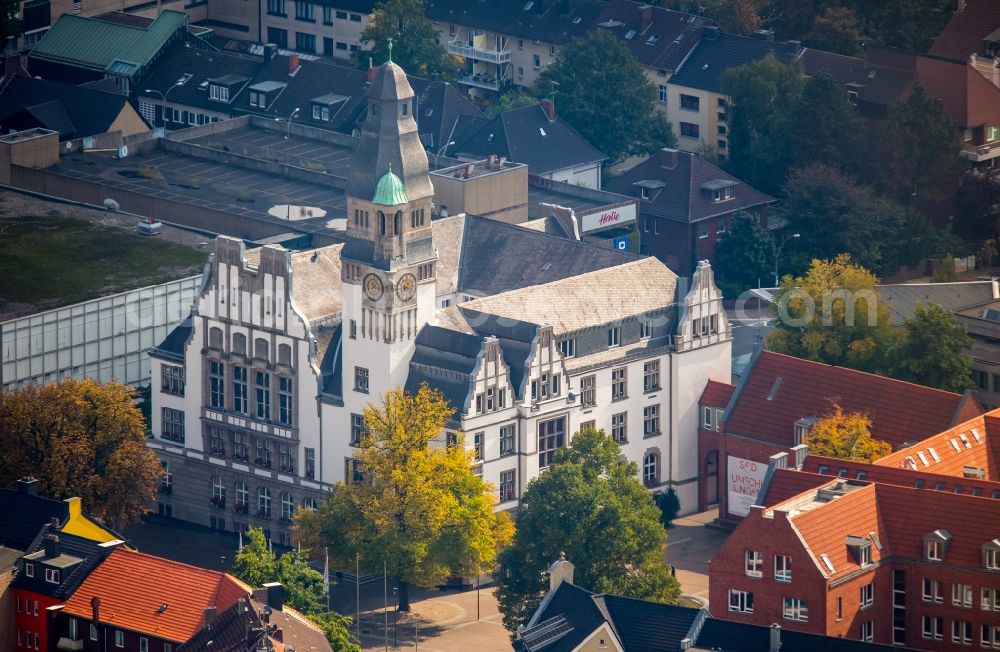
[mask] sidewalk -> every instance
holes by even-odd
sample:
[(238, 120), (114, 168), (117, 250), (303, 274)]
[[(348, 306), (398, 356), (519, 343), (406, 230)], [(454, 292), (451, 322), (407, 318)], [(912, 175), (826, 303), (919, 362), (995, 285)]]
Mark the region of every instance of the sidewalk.
[(718, 515), (717, 508), (708, 511), (675, 519), (671, 528), (667, 530), (668, 542), (666, 556), (668, 563), (674, 566), (677, 579), (680, 583), (683, 594), (694, 598), (708, 606), (709, 580), (708, 576), (709, 562), (719, 548), (728, 536), (729, 532), (705, 526), (714, 521)]

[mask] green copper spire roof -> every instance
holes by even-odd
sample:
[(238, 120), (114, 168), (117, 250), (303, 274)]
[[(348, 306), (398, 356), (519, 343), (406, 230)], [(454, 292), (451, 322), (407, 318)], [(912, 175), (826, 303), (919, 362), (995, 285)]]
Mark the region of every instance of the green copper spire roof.
[(405, 190), (405, 186), (400, 178), (391, 171), (391, 162), (387, 173), (381, 177), (377, 184), (372, 203), (388, 206), (394, 206), (406, 203), (408, 201)]

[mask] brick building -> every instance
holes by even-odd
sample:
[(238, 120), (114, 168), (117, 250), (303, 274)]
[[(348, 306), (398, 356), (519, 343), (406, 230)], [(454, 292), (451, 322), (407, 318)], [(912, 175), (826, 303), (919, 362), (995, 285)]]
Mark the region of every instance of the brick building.
[(710, 563), (710, 601), (726, 608), (715, 613), (739, 622), (778, 623), (789, 629), (930, 650), (957, 649), (960, 645), (1000, 650), (1000, 484), (997, 480), (997, 453), (1000, 448), (1000, 414), (991, 411), (869, 464), (809, 456), (795, 469), (786, 468), (787, 454), (775, 455), (764, 478), (761, 493), (744, 520)]
[(771, 456), (800, 446), (812, 423), (830, 411), (834, 402), (848, 412), (866, 412), (871, 418), (873, 435), (899, 449), (909, 442), (920, 441), (980, 414), (983, 410), (971, 394), (961, 395), (849, 369), (806, 360), (759, 349), (753, 356), (737, 387), (713, 381), (707, 385), (700, 402), (699, 469), (699, 508), (719, 503), (721, 519), (736, 519), (745, 516), (755, 500)]

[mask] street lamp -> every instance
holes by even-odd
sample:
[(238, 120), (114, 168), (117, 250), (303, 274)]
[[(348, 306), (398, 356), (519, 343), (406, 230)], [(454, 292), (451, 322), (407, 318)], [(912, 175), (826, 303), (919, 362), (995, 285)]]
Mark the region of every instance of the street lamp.
[(296, 107), (289, 116), (287, 123), (285, 140), (288, 140), (290, 136), (290, 128), (293, 120), (296, 115), (300, 112), (300, 108)]
[(398, 630), (397, 626), (398, 612), (399, 599), (398, 592), (398, 588), (394, 586), (393, 590), (395, 607), (393, 616), (394, 638), (394, 648), (398, 648)]
[(779, 270), (779, 263), (782, 250), (787, 241), (791, 239), (796, 239), (800, 237), (800, 233), (793, 233), (795, 234), (786, 235), (781, 242), (776, 251), (775, 257), (774, 280), (774, 285), (776, 288), (779, 284), (779, 278), (778, 274)]
[(167, 98), (172, 89), (181, 85), (179, 82), (174, 82), (164, 93), (156, 89), (145, 89), (145, 93), (150, 94), (156, 94), (160, 95), (163, 101), (163, 105), (161, 113), (161, 122), (161, 126), (165, 126), (165, 112), (167, 108)]
[(434, 165), (436, 170), (439, 166), (438, 161), (439, 158), (444, 152), (447, 148), (455, 144), (454, 140), (447, 143), (441, 147), (435, 155), (435, 160)]

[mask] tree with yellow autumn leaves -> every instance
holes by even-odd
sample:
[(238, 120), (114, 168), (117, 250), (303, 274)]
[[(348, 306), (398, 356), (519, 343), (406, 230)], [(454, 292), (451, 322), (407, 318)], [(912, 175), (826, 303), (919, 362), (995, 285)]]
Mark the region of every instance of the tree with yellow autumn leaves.
[(871, 432), (871, 420), (866, 414), (858, 412), (845, 413), (839, 404), (834, 403), (831, 412), (815, 422), (805, 440), (811, 454), (856, 461), (872, 462), (891, 453), (893, 447), (887, 442), (875, 439)]
[(129, 386), (114, 382), (102, 384), (92, 380), (64, 380), (58, 383), (42, 386), (33, 385), (0, 394), (0, 486), (12, 487), (19, 478), (30, 476), (36, 478), (40, 495), (56, 499), (79, 496), (89, 514), (116, 528), (136, 523), (147, 511), (164, 470), (155, 455), (145, 447), (145, 422), (134, 402), (134, 391)]

